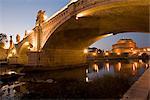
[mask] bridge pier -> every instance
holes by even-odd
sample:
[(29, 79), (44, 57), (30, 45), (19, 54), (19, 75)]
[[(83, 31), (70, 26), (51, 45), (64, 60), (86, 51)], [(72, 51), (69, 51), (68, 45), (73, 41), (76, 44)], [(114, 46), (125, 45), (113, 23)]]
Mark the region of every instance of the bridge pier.
[(31, 66), (42, 66), (55, 67), (53, 68), (57, 67), (58, 69), (58, 66), (63, 67), (70, 65), (77, 65), (82, 64), (86, 62), (86, 58), (83, 52), (83, 50), (73, 50), (57, 49), (48, 49), (50, 50), (46, 50), (39, 52), (29, 52), (28, 55), (28, 65)]

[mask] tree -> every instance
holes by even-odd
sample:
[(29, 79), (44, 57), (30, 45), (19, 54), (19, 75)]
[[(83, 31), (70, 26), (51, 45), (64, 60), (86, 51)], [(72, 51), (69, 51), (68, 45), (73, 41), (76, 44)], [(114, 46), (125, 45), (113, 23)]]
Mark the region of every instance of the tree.
[(0, 48), (4, 48), (5, 44), (8, 42), (7, 35), (3, 33), (0, 33)]

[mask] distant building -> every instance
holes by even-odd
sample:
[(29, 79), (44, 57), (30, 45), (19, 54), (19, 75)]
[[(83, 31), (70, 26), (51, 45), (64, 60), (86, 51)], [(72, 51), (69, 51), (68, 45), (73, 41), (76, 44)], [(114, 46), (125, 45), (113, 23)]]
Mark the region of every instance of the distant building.
[(137, 49), (136, 43), (131, 39), (119, 39), (121, 40), (117, 41), (117, 43), (113, 45), (112, 46), (112, 52), (115, 53), (121, 53), (119, 54), (124, 53), (133, 53), (133, 51)]
[(149, 47), (143, 48), (139, 48), (136, 46), (136, 42), (135, 42), (131, 39), (119, 39), (121, 40), (117, 41), (117, 43), (113, 45), (112, 46), (112, 53), (120, 54), (124, 53), (133, 54), (138, 54), (143, 53), (146, 52), (144, 53), (150, 52), (150, 48)]

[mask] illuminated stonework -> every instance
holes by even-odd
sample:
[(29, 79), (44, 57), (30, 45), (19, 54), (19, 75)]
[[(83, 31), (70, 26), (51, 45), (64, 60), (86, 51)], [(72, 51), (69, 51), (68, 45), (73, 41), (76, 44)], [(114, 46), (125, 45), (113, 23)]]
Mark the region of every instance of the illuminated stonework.
[[(20, 58), (17, 59), (22, 59), (23, 64), (37, 64), (38, 60), (40, 65), (60, 65), (79, 64), (84, 62), (84, 56), (83, 49), (86, 48), (93, 43), (102, 38), (109, 35), (109, 33), (116, 33), (136, 31), (137, 32), (149, 32), (149, 15), (148, 11), (149, 5), (149, 0), (71, 0), (68, 4), (53, 15), (48, 18), (44, 15), (45, 11), (41, 10), (38, 13), (35, 27), (31, 30), (34, 30), (28, 34), (25, 38), (17, 44), (17, 52)], [(32, 48), (25, 44), (27, 43), (32, 44)]]
[(112, 46), (112, 50), (113, 52), (118, 54), (121, 53), (129, 53), (133, 52), (133, 49), (134, 51), (137, 47), (136, 48), (136, 43), (131, 39), (119, 39), (121, 40), (117, 41), (117, 43)]
[(122, 54), (122, 53), (137, 54), (141, 54), (145, 53), (150, 54), (150, 48), (149, 47), (139, 48), (137, 47), (135, 42), (131, 39), (119, 39), (121, 40), (117, 41), (117, 43), (113, 45), (112, 46), (112, 52), (117, 54), (118, 55)]

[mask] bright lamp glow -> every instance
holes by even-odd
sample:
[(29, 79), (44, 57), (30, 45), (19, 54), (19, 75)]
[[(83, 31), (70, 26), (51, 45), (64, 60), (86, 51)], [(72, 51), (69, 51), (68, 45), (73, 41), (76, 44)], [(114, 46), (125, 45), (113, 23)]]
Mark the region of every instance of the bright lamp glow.
[(122, 53), (118, 52), (117, 55), (120, 55)]
[(108, 56), (110, 54), (107, 52), (105, 52), (105, 56)]
[(88, 49), (84, 49), (84, 53), (87, 54), (88, 53)]
[(14, 71), (9, 71), (8, 74), (18, 74)]

